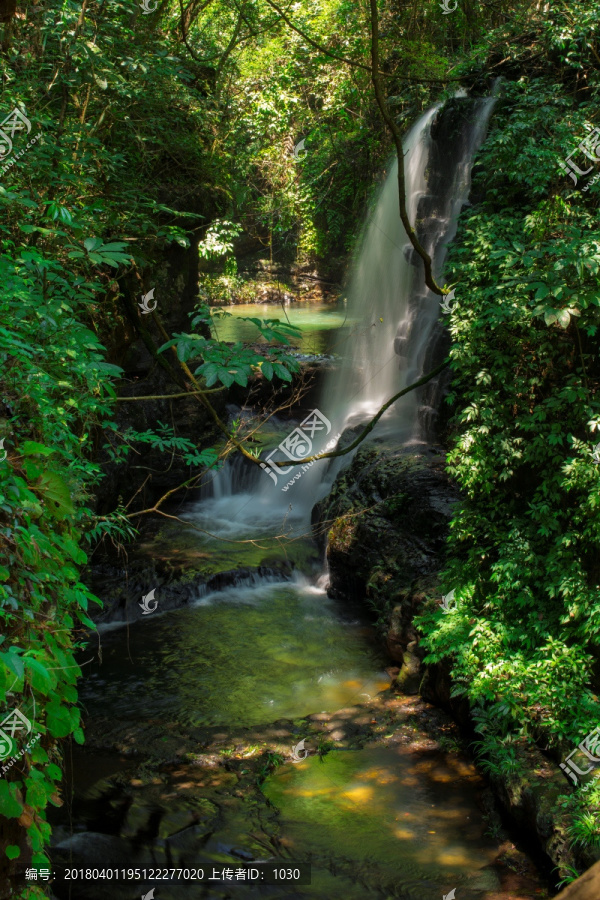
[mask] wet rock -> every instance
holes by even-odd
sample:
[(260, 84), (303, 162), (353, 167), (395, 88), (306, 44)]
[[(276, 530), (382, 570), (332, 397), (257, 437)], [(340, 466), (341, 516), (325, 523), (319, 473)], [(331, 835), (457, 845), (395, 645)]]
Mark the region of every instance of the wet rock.
[(397, 677), (394, 686), (405, 694), (411, 695), (419, 693), (419, 687), (422, 676), (421, 669), (421, 660), (417, 652), (417, 641), (412, 641), (408, 645), (404, 652), (404, 660), (400, 672)]
[(153, 816), (157, 812), (156, 808), (134, 799), (127, 813), (125, 821), (121, 830), (121, 835), (126, 838), (131, 838), (142, 835), (148, 835), (151, 831), (151, 821)]
[(198, 815), (189, 809), (183, 808), (179, 809), (175, 808), (169, 810), (161, 819), (159, 827), (159, 838), (164, 839), (184, 830), (189, 826), (196, 823), (198, 819)]
[[(256, 567), (240, 567), (210, 574), (198, 564), (197, 571), (185, 569), (186, 556), (177, 567), (166, 550), (163, 557), (152, 559), (144, 553), (137, 558), (131, 558), (127, 568), (112, 567), (104, 564), (93, 569), (92, 588), (103, 601), (103, 609), (92, 611), (95, 624), (130, 623), (146, 617), (139, 602), (150, 592), (155, 592), (149, 603), (151, 607), (158, 602), (157, 613), (183, 607), (207, 593), (224, 590), (228, 587), (256, 583), (257, 579), (290, 580), (293, 576), (294, 564), (287, 561), (270, 558)], [(193, 565), (193, 560), (187, 560), (189, 565)]]
[(247, 861), (251, 861), (255, 859), (254, 855), (249, 851), (245, 850), (241, 848), (232, 847), (230, 852), (233, 855)]
[[(442, 568), (448, 526), (458, 494), (445, 473), (445, 457), (439, 448), (424, 447), (415, 452), (395, 448), (366, 446), (358, 451), (350, 467), (338, 477), (330, 494), (312, 512), (315, 527), (328, 522), (327, 554), (330, 576), (330, 596), (367, 602), (387, 624), (385, 644), (392, 659), (403, 665), (409, 643), (418, 643), (418, 634), (413, 624), (414, 617), (428, 599), (440, 594), (437, 573)], [(402, 678), (413, 686), (418, 670), (418, 652), (414, 646)]]
[(113, 835), (109, 835), (95, 832), (84, 832), (71, 836), (53, 848), (53, 860), (56, 866), (60, 867), (71, 866), (78, 868), (95, 867), (119, 868), (130, 867), (134, 856), (132, 846), (128, 841)]

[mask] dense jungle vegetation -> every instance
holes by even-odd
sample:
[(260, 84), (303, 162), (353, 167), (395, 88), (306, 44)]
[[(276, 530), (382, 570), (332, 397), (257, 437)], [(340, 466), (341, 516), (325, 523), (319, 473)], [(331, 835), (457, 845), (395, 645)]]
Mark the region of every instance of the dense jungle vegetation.
[[(516, 771), (515, 745), (533, 741), (558, 764), (599, 722), (600, 564), (600, 411), (598, 337), (600, 318), (600, 183), (575, 184), (558, 166), (600, 122), (600, 4), (595, 0), (461, 1), (450, 15), (433, 0), (297, 0), (150, 0), (146, 9), (131, 0), (5, 0), (0, 4), (2, 120), (18, 109), (32, 127), (15, 129), (0, 181), (2, 249), (0, 263), (0, 517), (0, 700), (4, 713), (19, 708), (41, 739), (0, 778), (0, 871), (9, 872), (26, 855), (36, 867), (49, 866), (47, 806), (61, 804), (62, 758), (68, 740), (85, 741), (78, 704), (76, 651), (85, 643), (96, 599), (80, 578), (80, 570), (100, 540), (125, 543), (133, 538), (138, 518), (123, 505), (98, 515), (94, 494), (103, 476), (101, 459), (117, 463), (140, 444), (167, 448), (186, 462), (192, 484), (231, 453), (257, 454), (236, 434), (197, 447), (170, 427), (122, 431), (114, 418), (121, 373), (113, 352), (124, 333), (145, 326), (135, 307), (159, 260), (175, 245), (206, 260), (196, 314), (185, 336), (168, 334), (154, 350), (180, 390), (193, 391), (210, 412), (210, 391), (246, 386), (260, 369), (267, 380), (290, 382), (299, 366), (285, 350), (286, 325), (263, 327), (275, 345), (263, 353), (210, 338), (209, 303), (236, 292), (251, 299), (253, 287), (237, 271), (236, 253), (245, 240), (260, 241), (270, 259), (325, 269), (330, 257), (351, 258), (361, 217), (395, 145), (377, 104), (372, 75), (374, 17), (379, 19), (379, 82), (389, 118), (401, 132), (431, 103), (451, 96), (460, 84), (480, 96), (502, 75), (502, 90), (474, 175), (473, 204), (462, 213), (444, 280), (457, 288), (451, 319), (452, 418), (447, 437), (449, 469), (464, 498), (451, 527), (443, 590), (455, 589), (455, 608), (443, 616), (436, 604), (420, 620), (431, 661), (447, 660), (479, 723), (481, 761), (490, 770)], [(580, 794), (565, 783), (564, 803), (573, 811), (572, 841), (600, 850), (600, 787)], [(44, 897), (44, 887), (32, 885), (11, 896)]]

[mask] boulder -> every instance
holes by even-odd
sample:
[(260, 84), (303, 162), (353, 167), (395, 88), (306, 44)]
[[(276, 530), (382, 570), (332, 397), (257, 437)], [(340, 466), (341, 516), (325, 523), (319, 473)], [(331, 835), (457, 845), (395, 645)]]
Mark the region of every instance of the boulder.
[[(330, 494), (316, 506), (313, 512), (313, 523), (318, 534), (328, 525), (327, 551), (330, 579), (329, 595), (342, 599), (367, 603), (377, 614), (385, 632), (385, 644), (392, 660), (402, 666), (398, 682), (406, 692), (415, 693), (418, 689), (420, 662), (423, 655), (418, 646), (419, 635), (412, 621), (429, 598), (441, 595), (437, 574), (444, 564), (445, 542), (453, 509), (458, 500), (458, 492), (450, 482), (445, 471), (445, 455), (441, 448), (423, 445), (417, 449), (367, 445), (360, 448), (349, 467), (339, 475)], [(345, 433), (342, 443), (350, 437)]]
[(597, 862), (579, 878), (568, 886), (557, 896), (556, 900), (598, 900), (600, 897), (600, 862)]

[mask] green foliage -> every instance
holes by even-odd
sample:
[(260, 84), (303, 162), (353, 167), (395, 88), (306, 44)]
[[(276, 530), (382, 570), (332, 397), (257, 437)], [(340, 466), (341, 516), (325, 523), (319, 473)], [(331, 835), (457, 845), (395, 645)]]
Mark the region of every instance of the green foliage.
[(274, 772), (285, 761), (285, 757), (278, 752), (272, 751), (267, 751), (264, 755), (264, 761), (261, 766), (258, 767), (255, 782), (260, 786), (268, 776)]
[[(18, 838), (17, 821), (25, 825), (36, 865), (48, 865), (43, 851), (50, 834), (44, 815), (48, 803), (61, 804), (58, 784), (62, 777), (58, 740), (71, 735), (82, 741), (76, 684), (80, 671), (74, 654), (81, 646), (82, 629), (93, 626), (88, 614), (90, 604), (99, 602), (79, 579), (78, 570), (88, 557), (78, 545), (81, 533), (93, 515), (86, 503), (99, 477), (99, 467), (89, 459), (91, 432), (105, 420), (113, 390), (106, 378), (118, 369), (105, 363), (103, 349), (95, 334), (78, 318), (95, 286), (35, 249), (16, 247), (13, 256), (0, 256), (0, 307), (6, 327), (0, 328), (0, 368), (3, 373), (3, 417), (0, 424), (6, 439), (7, 459), (0, 464), (0, 544), (3, 553), (0, 574), (0, 703), (4, 714), (17, 708), (32, 722), (33, 745), (18, 746), (12, 758), (3, 761), (7, 774), (0, 779), (0, 804), (14, 838)], [(20, 197), (0, 192), (0, 203), (8, 213)], [(12, 860), (20, 855), (15, 843), (2, 850)]]
[[(276, 376), (286, 382), (292, 381), (292, 373), (298, 372), (300, 367), (297, 360), (280, 347), (271, 347), (267, 356), (237, 342), (233, 344), (205, 338), (202, 334), (177, 334), (159, 348), (159, 353), (175, 345), (179, 359), (186, 363), (199, 358), (203, 360), (193, 373), (204, 378), (207, 388), (219, 382), (227, 388), (236, 383), (246, 388), (250, 376), (259, 370), (269, 382)], [(299, 335), (299, 328), (273, 319), (264, 320), (253, 317), (238, 317), (238, 320), (248, 321), (254, 324), (268, 343), (274, 341), (288, 345), (290, 337)], [(231, 314), (219, 309), (213, 310), (202, 304), (200, 310), (192, 319), (192, 326), (212, 326), (215, 321)]]
[[(445, 590), (455, 589), (457, 604), (448, 616), (430, 608), (420, 619), (429, 652), (426, 661), (450, 660), (459, 685), (452, 693), (466, 695), (475, 709), (481, 738), (476, 745), (484, 767), (494, 774), (508, 773), (517, 766), (516, 743), (531, 741), (561, 757), (597, 725), (600, 710), (594, 649), (600, 640), (600, 571), (596, 549), (600, 539), (600, 468), (592, 455), (600, 427), (600, 371), (597, 354), (600, 319), (600, 255), (598, 197), (574, 188), (558, 166), (585, 134), (584, 123), (594, 120), (599, 91), (596, 76), (581, 105), (575, 106), (561, 83), (546, 76), (506, 83), (478, 164), (473, 190), (478, 202), (463, 214), (447, 268), (447, 279), (458, 285), (451, 319), (453, 383), (449, 400), (454, 406), (453, 441), (447, 468), (462, 490), (463, 502), (451, 525), (448, 562), (444, 575)], [(589, 847), (596, 847), (596, 807), (583, 797), (570, 837)], [(543, 39), (555, 46), (556, 31), (546, 22)], [(573, 44), (567, 57), (573, 64)]]
[(158, 421), (158, 431), (149, 430), (145, 432), (138, 432), (132, 429), (128, 429), (123, 436), (126, 443), (134, 442), (145, 443), (161, 451), (179, 451), (178, 455), (182, 458), (187, 465), (196, 466), (205, 469), (218, 468), (218, 452), (212, 448), (198, 449), (191, 441), (184, 437), (175, 435), (174, 429), (170, 426)]
[(566, 873), (561, 880), (561, 881), (556, 884), (557, 891), (576, 880), (581, 874), (576, 868), (565, 864), (560, 868), (560, 873)]
[(213, 259), (233, 252), (233, 239), (239, 235), (242, 230), (240, 226), (226, 220), (215, 220), (210, 226), (204, 239), (199, 243), (198, 248), (200, 256), (207, 259)]
[[(5, 30), (0, 66), (4, 109), (24, 109), (38, 138), (7, 171), (0, 186), (0, 370), (2, 381), (0, 432), (8, 457), (0, 463), (0, 700), (3, 710), (18, 707), (32, 722), (36, 741), (0, 780), (0, 803), (10, 826), (4, 856), (15, 861), (25, 828), (33, 865), (47, 865), (47, 804), (60, 802), (60, 740), (84, 741), (77, 701), (75, 652), (83, 646), (93, 597), (77, 575), (97, 539), (125, 540), (135, 532), (123, 506), (103, 517), (93, 513), (93, 494), (101, 474), (93, 452), (98, 434), (117, 439), (109, 457), (122, 460), (135, 442), (180, 456), (197, 473), (217, 465), (217, 451), (196, 446), (160, 422), (157, 428), (120, 433), (110, 417), (120, 368), (107, 362), (104, 347), (131, 326), (119, 304), (120, 291), (173, 244), (197, 250), (220, 274), (206, 277), (227, 298), (241, 286), (233, 250), (238, 236), (269, 252), (270, 259), (313, 263), (353, 248), (356, 222), (390, 148), (373, 101), (368, 69), (369, 41), (364, 5), (344, 0), (293, 3), (289, 15), (315, 42), (363, 64), (349, 68), (291, 29), (261, 0), (186, 5), (184, 36), (179, 3), (168, 0), (150, 17), (132, 0), (55, 6), (26, 0)], [(511, 764), (510, 729), (541, 733), (552, 743), (579, 735), (598, 714), (586, 646), (597, 639), (600, 611), (594, 599), (598, 577), (589, 548), (598, 543), (598, 471), (591, 454), (593, 435), (600, 427), (594, 355), (598, 307), (597, 185), (584, 201), (569, 185), (557, 190), (556, 164), (574, 147), (598, 107), (590, 48), (598, 27), (591, 0), (580, 3), (575, 17), (553, 0), (543, 18), (525, 2), (513, 4), (509, 14), (483, 8), (446, 19), (435, 4), (411, 9), (395, 2), (381, 5), (381, 42), (390, 107), (401, 126), (411, 121), (440, 87), (404, 79), (485, 72), (488, 31), (513, 61), (523, 52), (510, 23), (535, 27), (544, 51), (572, 77), (586, 83), (585, 104), (574, 108), (569, 90), (547, 77), (510, 83), (485, 155), (484, 203), (465, 217), (451, 273), (470, 301), (453, 316), (455, 392), (466, 398), (456, 426), (462, 431), (450, 463), (467, 499), (453, 529), (448, 579), (461, 602), (441, 623), (434, 612), (427, 621), (433, 658), (451, 654), (474, 702), (504, 710), (509, 732), (481, 732), (486, 759), (492, 759), (494, 743), (505, 747), (504, 767)], [(290, 381), (299, 364), (286, 349), (296, 330), (282, 322), (252, 319), (267, 344), (262, 352), (216, 339), (217, 313), (201, 305), (187, 332), (166, 341), (208, 386), (244, 385), (260, 370), (266, 379)], [(279, 761), (271, 753), (265, 772)], [(305, 138), (303, 154), (292, 151)]]

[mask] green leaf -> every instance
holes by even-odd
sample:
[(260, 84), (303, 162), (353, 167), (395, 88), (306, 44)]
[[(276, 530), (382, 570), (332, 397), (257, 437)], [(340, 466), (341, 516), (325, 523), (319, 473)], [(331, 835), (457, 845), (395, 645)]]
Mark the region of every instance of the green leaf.
[(47, 775), (55, 781), (62, 780), (63, 774), (61, 770), (58, 766), (53, 763), (49, 763), (46, 767), (46, 771)]
[(277, 362), (274, 366), (274, 370), (277, 375), (283, 380), (287, 382), (291, 382), (292, 378), (290, 374), (286, 368), (282, 365)]
[(20, 816), (23, 811), (23, 805), (17, 800), (17, 785), (13, 782), (9, 782), (3, 778), (0, 781), (0, 810), (2, 810), (2, 815), (8, 818), (16, 818)]
[(15, 859), (19, 857), (21, 852), (19, 847), (17, 845), (9, 844), (6, 848), (5, 852), (7, 857), (10, 859)]
[(219, 370), (219, 379), (226, 387), (230, 387), (234, 381), (234, 375), (223, 369)]
[(87, 556), (84, 551), (79, 548), (75, 541), (67, 537), (63, 537), (61, 542), (63, 547), (74, 561), (78, 564), (84, 564), (87, 560)]
[(127, 248), (127, 244), (124, 242), (111, 242), (113, 243), (103, 244), (100, 249), (103, 254), (110, 251), (118, 251), (120, 252)]
[(37, 484), (32, 486), (34, 490), (41, 492), (46, 503), (50, 514), (59, 521), (65, 519), (67, 516), (74, 515), (75, 511), (70, 495), (69, 489), (66, 483), (58, 473), (51, 471), (46, 471), (41, 475)]
[(11, 647), (8, 653), (4, 652), (0, 653), (0, 658), (11, 671), (20, 679), (24, 677), (24, 663), (18, 653), (21, 652), (20, 648)]
[(44, 779), (44, 781), (35, 780), (31, 777), (26, 779), (26, 803), (30, 806), (41, 809), (45, 808), (49, 797), (54, 791), (54, 784), (48, 780)]
[(31, 683), (34, 688), (47, 696), (49, 690), (54, 686), (54, 680), (44, 665), (38, 660), (32, 657), (24, 656), (23, 660), (25, 667), (29, 669), (31, 673)]
[(51, 700), (46, 707), (46, 724), (49, 731), (54, 737), (64, 737), (71, 733), (73, 724), (73, 714), (78, 712), (75, 708), (71, 710), (67, 707), (60, 704), (59, 700)]
[(56, 452), (56, 450), (34, 441), (25, 441), (20, 449), (24, 456), (39, 455), (48, 456)]

